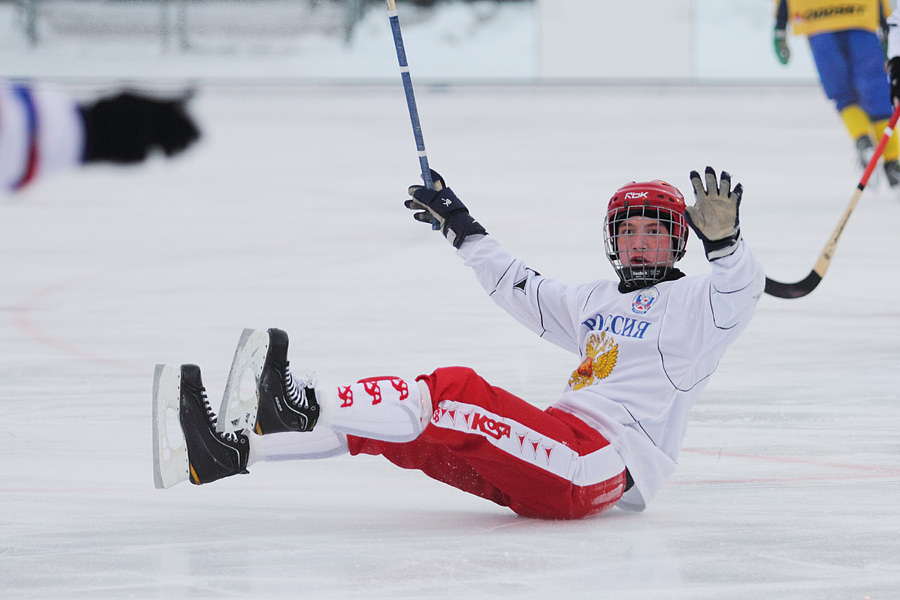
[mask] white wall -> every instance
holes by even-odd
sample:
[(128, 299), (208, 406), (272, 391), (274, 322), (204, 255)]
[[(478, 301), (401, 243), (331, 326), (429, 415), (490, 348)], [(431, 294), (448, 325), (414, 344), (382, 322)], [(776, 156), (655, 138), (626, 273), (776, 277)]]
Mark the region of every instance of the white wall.
[[(442, 4), (429, 11), (402, 0), (397, 2), (410, 65), (415, 81), (669, 81), (682, 82), (731, 81), (767, 82), (775, 80), (815, 82), (817, 78), (805, 38), (790, 38), (794, 58), (786, 68), (776, 61), (772, 46), (773, 0), (536, 0), (532, 3), (459, 2)], [(182, 51), (161, 43), (159, 35), (113, 36), (115, 22), (105, 36), (79, 24), (107, 18), (108, 6), (100, 0), (55, 0), (42, 5), (38, 26), (42, 43), (33, 49), (25, 37), (18, 5), (0, 2), (0, 77), (155, 79), (159, 78), (327, 81), (397, 81), (397, 62), (385, 7), (371, 6), (349, 41), (325, 26), (313, 27), (295, 14), (296, 0), (272, 0), (254, 7), (253, 20), (241, 33), (234, 33), (233, 26), (248, 20), (242, 6), (233, 2), (192, 4), (190, 46)], [(158, 24), (158, 12), (142, 4), (117, 3), (119, 20), (148, 27)], [(296, 32), (285, 26), (286, 21), (295, 22)]]
[(786, 67), (779, 64), (774, 55), (772, 41), (774, 2), (767, 0), (537, 0), (538, 55), (537, 76), (548, 80), (576, 78), (601, 79), (655, 79), (692, 80), (746, 79), (810, 81), (817, 77), (805, 38), (791, 38), (792, 60)]
[(539, 75), (546, 78), (641, 78), (652, 77), (685, 78), (691, 75), (691, 47), (690, 30), (691, 0), (620, 1), (608, 0), (539, 0), (540, 54)]

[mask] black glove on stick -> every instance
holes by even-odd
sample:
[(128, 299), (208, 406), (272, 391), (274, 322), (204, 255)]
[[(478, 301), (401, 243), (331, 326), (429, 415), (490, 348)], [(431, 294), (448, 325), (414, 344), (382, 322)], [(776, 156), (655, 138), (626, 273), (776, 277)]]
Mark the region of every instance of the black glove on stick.
[(441, 176), (436, 171), (430, 170), (435, 189), (430, 190), (420, 185), (409, 186), (408, 192), (412, 199), (406, 201), (405, 206), (411, 210), (418, 211), (414, 215), (415, 220), (425, 223), (431, 223), (433, 218), (437, 223), (442, 233), (455, 248), (459, 248), (467, 236), (475, 234), (486, 234), (485, 230), (469, 213), (466, 207), (451, 190), (447, 188)]

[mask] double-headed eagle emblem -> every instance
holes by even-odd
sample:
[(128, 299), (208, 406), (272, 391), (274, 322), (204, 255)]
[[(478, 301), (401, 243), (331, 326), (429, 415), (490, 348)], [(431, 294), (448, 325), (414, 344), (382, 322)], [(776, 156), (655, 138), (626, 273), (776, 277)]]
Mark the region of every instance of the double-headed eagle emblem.
[(594, 332), (589, 335), (586, 345), (586, 358), (573, 373), (569, 381), (569, 386), (576, 390), (592, 385), (597, 381), (609, 376), (616, 364), (618, 353), (618, 346), (614, 341), (612, 336), (607, 336), (607, 332)]

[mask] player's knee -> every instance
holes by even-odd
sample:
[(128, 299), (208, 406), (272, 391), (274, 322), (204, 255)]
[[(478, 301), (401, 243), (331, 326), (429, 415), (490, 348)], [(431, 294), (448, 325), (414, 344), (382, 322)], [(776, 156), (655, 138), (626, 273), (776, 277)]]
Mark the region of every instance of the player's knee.
[(460, 400), (465, 397), (479, 396), (492, 387), (472, 369), (467, 367), (454, 366), (439, 368), (427, 375), (420, 375), (416, 381), (423, 382), (427, 386), (432, 405), (432, 410), (436, 410), (438, 403), (446, 399)]
[(474, 370), (468, 367), (458, 366), (453, 366), (451, 367), (444, 367), (436, 369), (432, 374), (433, 376), (455, 380), (462, 380), (469, 379), (473, 377), (480, 378)]
[(487, 382), (472, 369), (467, 367), (455, 366), (449, 367), (438, 368), (425, 380), (429, 382), (433, 397), (440, 395), (442, 390), (454, 390), (471, 389), (475, 386), (488, 386)]

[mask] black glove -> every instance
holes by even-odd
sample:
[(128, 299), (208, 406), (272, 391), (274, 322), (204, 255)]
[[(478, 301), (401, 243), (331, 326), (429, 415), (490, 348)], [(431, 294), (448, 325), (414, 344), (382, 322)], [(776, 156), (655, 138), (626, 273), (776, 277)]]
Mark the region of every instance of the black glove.
[(887, 67), (890, 83), (890, 97), (893, 106), (897, 106), (900, 101), (900, 57), (894, 57), (889, 60)]
[(172, 156), (184, 150), (199, 138), (200, 132), (184, 107), (190, 95), (175, 99), (159, 99), (128, 92), (123, 92), (80, 107), (85, 127), (85, 142), (83, 162), (105, 161), (123, 164), (142, 162), (152, 150), (160, 149), (168, 156)]
[(431, 170), (431, 175), (435, 190), (430, 190), (420, 185), (409, 186), (408, 192), (412, 199), (405, 201), (405, 207), (418, 212), (413, 215), (415, 219), (424, 223), (430, 223), (434, 220), (444, 235), (455, 248), (459, 248), (467, 236), (475, 234), (486, 234), (485, 229), (471, 217), (466, 207), (450, 189), (445, 186), (445, 182), (436, 171)]
[(700, 175), (695, 171), (691, 171), (690, 176), (696, 200), (695, 206), (686, 208), (685, 216), (688, 223), (703, 243), (707, 258), (711, 261), (731, 255), (736, 249), (741, 238), (739, 220), (739, 208), (743, 191), (740, 182), (731, 190), (731, 175), (723, 170), (718, 182), (715, 170), (707, 166), (705, 172), (706, 190)]

